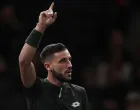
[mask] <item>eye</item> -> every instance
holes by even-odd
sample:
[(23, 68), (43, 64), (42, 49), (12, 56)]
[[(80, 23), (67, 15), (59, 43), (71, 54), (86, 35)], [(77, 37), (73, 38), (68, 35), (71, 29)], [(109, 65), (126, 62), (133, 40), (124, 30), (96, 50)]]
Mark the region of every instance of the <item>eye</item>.
[(58, 62), (62, 63), (70, 61), (71, 63), (71, 58), (63, 58)]
[(73, 59), (70, 57), (69, 60), (70, 61)]
[(66, 62), (68, 60), (66, 58), (62, 58), (59, 62), (61, 63), (62, 62)]

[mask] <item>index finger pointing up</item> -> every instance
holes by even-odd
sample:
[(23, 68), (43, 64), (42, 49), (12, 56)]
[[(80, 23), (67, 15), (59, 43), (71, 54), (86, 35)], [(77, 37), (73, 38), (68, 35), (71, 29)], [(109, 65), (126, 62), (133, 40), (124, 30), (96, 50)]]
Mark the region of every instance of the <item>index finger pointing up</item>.
[(50, 9), (52, 9), (53, 11), (54, 3), (53, 1), (49, 8)]

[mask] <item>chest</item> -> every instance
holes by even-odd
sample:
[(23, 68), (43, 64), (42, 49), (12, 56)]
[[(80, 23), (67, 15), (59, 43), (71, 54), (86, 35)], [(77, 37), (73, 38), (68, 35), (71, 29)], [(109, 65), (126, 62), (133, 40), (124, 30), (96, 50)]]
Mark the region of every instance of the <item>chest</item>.
[(40, 99), (38, 100), (37, 107), (38, 109), (36, 110), (82, 110), (82, 96), (79, 96), (81, 95), (77, 92), (74, 92), (73, 90), (73, 92), (68, 89), (63, 89), (65, 90), (62, 90), (60, 94), (56, 94), (55, 91), (49, 91), (49, 90), (42, 92)]

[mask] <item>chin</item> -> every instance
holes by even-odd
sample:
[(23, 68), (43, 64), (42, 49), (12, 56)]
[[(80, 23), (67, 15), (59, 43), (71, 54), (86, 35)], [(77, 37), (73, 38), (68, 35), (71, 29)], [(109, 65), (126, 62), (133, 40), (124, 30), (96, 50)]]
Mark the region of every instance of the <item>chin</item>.
[(70, 77), (68, 78), (63, 79), (66, 81), (64, 82), (68, 82), (71, 81), (72, 78)]
[(63, 75), (61, 79), (62, 79), (63, 82), (68, 82), (72, 79), (71, 74), (67, 74)]
[(66, 80), (70, 81), (72, 78), (70, 77), (66, 79)]

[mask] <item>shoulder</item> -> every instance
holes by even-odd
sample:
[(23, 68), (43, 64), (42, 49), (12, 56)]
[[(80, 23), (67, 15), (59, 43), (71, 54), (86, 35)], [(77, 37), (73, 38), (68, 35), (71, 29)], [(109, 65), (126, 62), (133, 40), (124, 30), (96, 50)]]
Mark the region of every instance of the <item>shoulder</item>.
[(45, 78), (41, 78), (37, 77), (36, 81), (40, 82), (42, 84), (48, 84), (48, 82), (46, 78), (44, 79)]
[(45, 87), (48, 87), (46, 86), (47, 84), (44, 79), (37, 77), (33, 85), (27, 88), (28, 87), (23, 87), (23, 91), (26, 96), (26, 97), (34, 99), (35, 98), (41, 97), (40, 96), (40, 95), (43, 91)]
[(86, 92), (85, 88), (81, 86), (73, 84), (70, 84), (73, 89), (78, 92), (82, 92), (80, 93)]
[(23, 90), (26, 91), (30, 92), (39, 91), (41, 89), (44, 82), (44, 80), (38, 77), (37, 77), (34, 83), (29, 87), (27, 87), (23, 86)]

